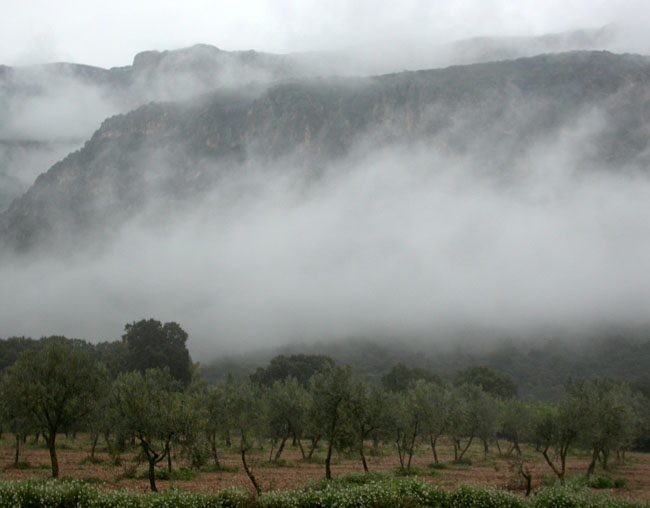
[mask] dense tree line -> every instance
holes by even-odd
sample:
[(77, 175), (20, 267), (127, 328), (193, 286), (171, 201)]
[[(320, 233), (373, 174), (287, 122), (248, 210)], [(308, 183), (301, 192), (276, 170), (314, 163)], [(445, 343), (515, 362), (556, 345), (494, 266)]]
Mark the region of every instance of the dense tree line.
[[(620, 459), (650, 427), (649, 400), (620, 381), (598, 378), (570, 380), (564, 398), (556, 404), (528, 403), (516, 397), (516, 387), (508, 377), (484, 367), (459, 370), (453, 383), (445, 383), (431, 373), (397, 364), (387, 372), (381, 384), (372, 384), (354, 377), (350, 366), (336, 366), (330, 358), (305, 356), (280, 358), (246, 380), (228, 376), (211, 385), (197, 375), (183, 349), (187, 336), (177, 324), (166, 325), (150, 320), (126, 325), (123, 341), (103, 357), (86, 343), (55, 337), (33, 343), (5, 370), (0, 391), (4, 427), (16, 435), (16, 461), (19, 455), (21, 438), (28, 434), (43, 436), (50, 452), (53, 477), (59, 474), (55, 445), (58, 433), (82, 431), (91, 433), (92, 453), (101, 437), (114, 461), (135, 446), (148, 465), (150, 488), (156, 490), (155, 467), (164, 462), (171, 471), (173, 458), (184, 457), (196, 468), (211, 463), (220, 470), (220, 454), (225, 447), (236, 447), (243, 468), (257, 492), (260, 488), (248, 457), (253, 446), (263, 443), (269, 447), (268, 461), (279, 462), (288, 442), (296, 444), (304, 460), (310, 460), (318, 446), (325, 447), (324, 475), (330, 479), (333, 453), (344, 450), (356, 453), (365, 471), (369, 470), (367, 456), (371, 447), (392, 446), (403, 469), (410, 470), (416, 446), (428, 445), (434, 464), (442, 460), (437, 447), (443, 437), (453, 443), (453, 455), (446, 460), (463, 461), (471, 443), (480, 442), (486, 456), (492, 448), (513, 458), (524, 477), (531, 477), (520, 450), (523, 442), (533, 446), (561, 481), (565, 481), (567, 453), (572, 449), (588, 450), (591, 458), (586, 474), (591, 474), (598, 465), (607, 470), (613, 455)], [(126, 359), (107, 368), (106, 361), (122, 356)], [(130, 350), (146, 357), (129, 356)]]
[(326, 354), (338, 364), (351, 364), (354, 374), (374, 383), (383, 383), (382, 378), (398, 362), (411, 369), (420, 369), (437, 375), (444, 380), (452, 382), (459, 370), (475, 366), (486, 366), (495, 372), (505, 374), (515, 382), (518, 396), (555, 403), (563, 396), (565, 384), (570, 376), (589, 377), (596, 376), (626, 379), (638, 389), (650, 393), (650, 377), (647, 372), (650, 361), (650, 328), (641, 328), (591, 334), (581, 337), (562, 335), (541, 336), (528, 339), (481, 336), (472, 338), (454, 337), (447, 338), (435, 337), (429, 343), (419, 342), (410, 343), (401, 338), (390, 341), (361, 340), (329, 341), (321, 343), (287, 346), (279, 350), (248, 351), (244, 354), (221, 357), (210, 362), (202, 362), (202, 374), (211, 381), (216, 381), (228, 373), (241, 377), (250, 375), (261, 365), (266, 365), (274, 356), (282, 355), (286, 358), (298, 354), (321, 355)]

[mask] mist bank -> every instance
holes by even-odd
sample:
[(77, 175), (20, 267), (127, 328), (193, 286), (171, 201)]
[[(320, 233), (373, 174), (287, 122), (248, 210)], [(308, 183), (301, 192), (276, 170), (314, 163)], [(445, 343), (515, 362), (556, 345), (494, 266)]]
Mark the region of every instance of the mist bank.
[(646, 58), (596, 53), (580, 53), (361, 80), (320, 80), (282, 84), (253, 99), (210, 95), (189, 104), (157, 104), (107, 121), (82, 150), (53, 167), (1, 220), (4, 242), (36, 233), (22, 254), (5, 254), (1, 268), (0, 336), (60, 334), (103, 341), (119, 337), (123, 324), (147, 317), (179, 322), (192, 338), (188, 345), (195, 359), (280, 344), (364, 337), (403, 342), (442, 343), (464, 336), (477, 343), (490, 343), (506, 335), (520, 340), (552, 329), (571, 338), (604, 327), (645, 326), (650, 298), (650, 181), (647, 170), (647, 139), (636, 135), (649, 125), (646, 88), (650, 75)]
[(179, 101), (220, 89), (256, 86), (261, 89), (283, 80), (319, 76), (368, 76), (386, 73), (517, 58), (544, 53), (593, 49), (630, 50), (630, 46), (620, 45), (628, 32), (614, 25), (595, 29), (584, 29), (529, 37), (480, 37), (449, 43), (437, 41), (387, 41), (332, 50), (279, 54), (251, 51), (227, 51), (205, 44), (169, 51), (146, 51), (136, 54), (131, 64), (108, 69), (86, 64), (54, 63), (26, 66), (0, 66), (0, 174), (3, 184), (0, 194), (0, 212), (27, 190), (37, 176), (69, 153), (79, 148), (103, 120), (111, 116), (129, 111), (150, 102)]

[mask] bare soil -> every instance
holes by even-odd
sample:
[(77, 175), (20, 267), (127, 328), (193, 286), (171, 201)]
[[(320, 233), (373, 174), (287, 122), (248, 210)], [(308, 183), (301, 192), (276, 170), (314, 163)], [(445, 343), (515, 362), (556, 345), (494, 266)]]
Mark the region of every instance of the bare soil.
[[(466, 455), (472, 464), (454, 464), (451, 444), (443, 441), (437, 448), (442, 469), (430, 469), (433, 459), (430, 448), (420, 445), (410, 467), (420, 471), (422, 479), (446, 489), (453, 489), (464, 484), (486, 485), (522, 493), (526, 486), (513, 464), (512, 457), (500, 454), (492, 446), (486, 457), (481, 446), (475, 443)], [(94, 457), (100, 462), (92, 463), (89, 459), (90, 444), (88, 437), (84, 435), (76, 438), (61, 436), (58, 441), (60, 477), (82, 479), (109, 489), (126, 488), (141, 491), (149, 491), (148, 479), (125, 479), (124, 474), (135, 469), (137, 476), (144, 475), (147, 465), (133, 452), (122, 456), (120, 465), (112, 465), (104, 447), (99, 446)], [(263, 446), (249, 454), (253, 472), (263, 490), (288, 489), (297, 488), (324, 476), (324, 464), (303, 461), (297, 447), (287, 447), (282, 455), (281, 466), (268, 463), (269, 443)], [(5, 435), (0, 441), (0, 480), (23, 480), (33, 478), (47, 478), (51, 475), (49, 455), (44, 443), (32, 443), (31, 437), (21, 449), (20, 461), (23, 468), (14, 468), (14, 441), (12, 435)], [(234, 486), (252, 490), (252, 486), (242, 467), (240, 457), (234, 448), (230, 450), (223, 448), (220, 459), (225, 471), (204, 471), (191, 481), (172, 481), (156, 480), (160, 491), (173, 486), (182, 490), (208, 492)], [(626, 480), (626, 488), (610, 490), (612, 494), (650, 501), (650, 454), (627, 453), (624, 460), (612, 460), (608, 471), (597, 468), (595, 474), (615, 479), (622, 478)], [(553, 481), (555, 477), (541, 455), (530, 448), (523, 448), (526, 464), (533, 476), (533, 490)], [(376, 456), (368, 453), (367, 459), (371, 470), (395, 470), (400, 466), (394, 447), (384, 445)], [(334, 476), (363, 471), (359, 458), (339, 454), (334, 456), (332, 470)], [(569, 457), (567, 476), (585, 473), (588, 463), (588, 454), (580, 453)], [(173, 455), (173, 468), (188, 467), (188, 463), (179, 453)], [(314, 453), (315, 461), (322, 462), (324, 449)], [(159, 467), (168, 467), (165, 460)]]

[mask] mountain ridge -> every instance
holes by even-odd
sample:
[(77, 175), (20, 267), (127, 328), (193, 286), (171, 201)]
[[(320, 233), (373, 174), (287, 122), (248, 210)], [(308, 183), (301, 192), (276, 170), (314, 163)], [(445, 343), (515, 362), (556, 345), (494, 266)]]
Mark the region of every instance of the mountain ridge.
[[(89, 225), (100, 216), (111, 216), (111, 205), (121, 211), (134, 207), (134, 195), (148, 194), (145, 187), (135, 189), (147, 166), (138, 157), (160, 152), (174, 170), (161, 185), (181, 194), (212, 185), (219, 172), (250, 160), (269, 162), (285, 157), (308, 170), (347, 155), (362, 137), (370, 136), (375, 147), (396, 143), (434, 142), (446, 150), (460, 154), (475, 150), (491, 152), (490, 163), (498, 172), (508, 168), (530, 143), (549, 135), (592, 108), (600, 108), (606, 117), (604, 131), (592, 141), (594, 154), (584, 165), (605, 161), (622, 167), (631, 165), (648, 168), (648, 135), (650, 131), (650, 59), (636, 55), (618, 55), (607, 52), (575, 52), (505, 61), (390, 74), (367, 78), (315, 78), (284, 80), (266, 89), (207, 93), (184, 102), (153, 103), (105, 120), (84, 146), (50, 168), (0, 216), (0, 238), (25, 250), (38, 243), (39, 230), (50, 228), (56, 218), (69, 229)], [(91, 196), (108, 196), (115, 201), (96, 211)]]

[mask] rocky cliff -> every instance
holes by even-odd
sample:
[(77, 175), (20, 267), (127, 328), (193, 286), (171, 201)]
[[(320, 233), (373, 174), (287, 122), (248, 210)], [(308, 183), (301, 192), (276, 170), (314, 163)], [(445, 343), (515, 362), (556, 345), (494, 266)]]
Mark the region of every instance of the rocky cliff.
[[(54, 237), (67, 244), (81, 240), (88, 231), (108, 231), (138, 211), (151, 193), (186, 202), (217, 183), (224, 172), (240, 170), (247, 165), (265, 166), (286, 160), (306, 174), (317, 174), (322, 168), (354, 153), (394, 145), (405, 146), (423, 144), (461, 156), (469, 154), (486, 170), (504, 176), (529, 147), (550, 136), (562, 136), (577, 128), (576, 120), (597, 111), (599, 126), (588, 139), (575, 166), (581, 170), (647, 171), (650, 161), (650, 60), (644, 57), (597, 52), (575, 52), (507, 61), (387, 75), (372, 78), (304, 79), (288, 80), (260, 90), (253, 86), (237, 91), (211, 93), (182, 102), (152, 103), (125, 114), (108, 118), (79, 151), (70, 154), (39, 177), (31, 188), (0, 216), (0, 242), (23, 251)], [(159, 66), (162, 56), (153, 53), (137, 57), (133, 67)]]

